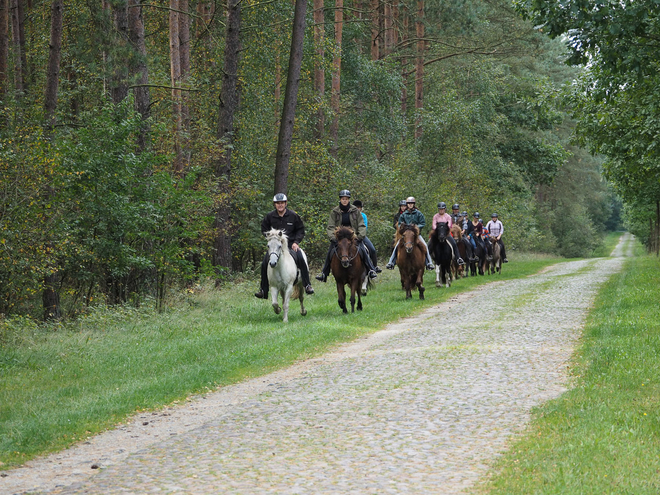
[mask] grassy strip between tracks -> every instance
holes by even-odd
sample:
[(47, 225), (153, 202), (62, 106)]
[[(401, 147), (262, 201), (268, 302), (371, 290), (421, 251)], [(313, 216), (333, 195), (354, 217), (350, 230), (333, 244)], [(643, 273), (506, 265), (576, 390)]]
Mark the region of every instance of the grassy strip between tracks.
[(513, 253), (500, 275), (464, 278), (449, 288), (434, 288), (434, 273), (425, 272), (426, 300), (421, 302), (415, 292), (413, 300), (405, 301), (397, 271), (383, 271), (373, 291), (363, 299), (364, 311), (344, 315), (338, 307), (335, 283), (315, 283), (316, 294), (305, 299), (308, 316), (301, 317), (298, 302), (291, 305), (288, 325), (273, 312), (269, 302), (252, 297), (258, 285), (255, 281), (236, 282), (220, 291), (201, 288), (188, 296), (177, 308), (160, 315), (151, 311), (99, 310), (77, 322), (59, 326), (31, 326), (26, 322), (0, 322), (0, 372), (0, 469), (6, 469), (43, 453), (59, 450), (112, 426), (136, 411), (152, 409), (280, 368), (299, 360), (320, 354), (333, 345), (379, 330), (387, 323), (445, 300), (458, 293), (494, 280), (516, 278), (534, 273), (559, 259)]
[(638, 243), (635, 258), (630, 258), (622, 272), (613, 276), (598, 296), (585, 328), (584, 336), (572, 367), (574, 387), (559, 398), (534, 410), (532, 423), (525, 433), (500, 460), (489, 483), (477, 491), (492, 494), (660, 494), (660, 261), (654, 256), (646, 256)]

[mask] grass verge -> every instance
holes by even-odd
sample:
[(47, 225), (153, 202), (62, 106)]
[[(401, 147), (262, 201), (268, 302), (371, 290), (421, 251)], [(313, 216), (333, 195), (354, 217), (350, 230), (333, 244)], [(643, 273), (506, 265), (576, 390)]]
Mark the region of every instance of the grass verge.
[(526, 276), (560, 260), (556, 258), (512, 253), (511, 263), (504, 265), (502, 274), (462, 279), (448, 289), (434, 288), (434, 273), (425, 272), (426, 300), (421, 302), (415, 292), (413, 300), (405, 301), (397, 271), (383, 271), (375, 288), (363, 301), (364, 311), (344, 315), (338, 307), (335, 283), (315, 284), (316, 294), (305, 299), (308, 316), (301, 317), (297, 303), (291, 305), (288, 324), (284, 324), (267, 302), (252, 297), (258, 283), (252, 281), (232, 284), (220, 291), (209, 289), (189, 294), (179, 307), (164, 314), (150, 312), (98, 310), (88, 317), (63, 326), (37, 326), (25, 321), (0, 321), (0, 469), (6, 469), (41, 454), (59, 450), (113, 426), (134, 412), (152, 409), (286, 366), (296, 361), (320, 354), (335, 344), (377, 331), (388, 323), (448, 299), (454, 295), (491, 281)]
[(613, 276), (599, 294), (585, 328), (583, 340), (575, 358), (573, 373), (574, 388), (552, 401), (534, 410), (532, 423), (526, 432), (499, 461), (494, 470), (497, 474), (478, 492), (491, 494), (660, 494), (660, 308), (659, 259), (643, 254), (641, 245), (636, 244), (637, 257), (628, 260), (623, 271)]

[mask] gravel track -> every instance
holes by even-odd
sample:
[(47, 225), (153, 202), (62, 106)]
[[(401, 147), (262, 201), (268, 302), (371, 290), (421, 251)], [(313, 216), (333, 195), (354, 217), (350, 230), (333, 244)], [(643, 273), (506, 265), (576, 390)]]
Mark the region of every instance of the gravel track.
[(632, 236), (625, 234), (611, 257), (560, 263), (533, 276), (504, 282), (496, 281), (389, 326), (382, 330), (316, 359), (194, 399), (188, 403), (135, 417), (131, 422), (70, 449), (5, 472), (0, 481), (0, 493), (74, 493), (97, 494), (132, 493), (314, 494), (463, 493), (483, 479), (493, 461), (529, 421), (531, 408), (561, 394), (567, 388), (567, 365), (595, 294), (606, 279), (622, 267), (624, 253), (632, 256)]

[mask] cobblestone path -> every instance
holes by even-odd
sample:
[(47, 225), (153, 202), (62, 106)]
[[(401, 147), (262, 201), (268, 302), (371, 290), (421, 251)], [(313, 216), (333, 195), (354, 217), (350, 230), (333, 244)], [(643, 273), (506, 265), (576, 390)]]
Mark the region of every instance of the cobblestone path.
[[(69, 462), (68, 475), (59, 474), (57, 482), (37, 483), (39, 466), (32, 465), (33, 490), (50, 493), (116, 494), (120, 493), (269, 494), (449, 494), (465, 492), (486, 475), (489, 464), (525, 425), (531, 408), (562, 393), (567, 385), (567, 364), (594, 296), (601, 284), (622, 265), (622, 258), (616, 257), (561, 263), (529, 278), (489, 284), (410, 318), (406, 318), (369, 337), (341, 347), (327, 355), (247, 383), (229, 387), (185, 407), (142, 416), (112, 434), (149, 438), (149, 428), (158, 429), (147, 441), (126, 447), (118, 436), (107, 441), (102, 455), (92, 450), (72, 458), (50, 458), (51, 470)], [(0, 493), (9, 479), (19, 470), (0, 481)], [(90, 473), (90, 464), (96, 462), (101, 468)]]

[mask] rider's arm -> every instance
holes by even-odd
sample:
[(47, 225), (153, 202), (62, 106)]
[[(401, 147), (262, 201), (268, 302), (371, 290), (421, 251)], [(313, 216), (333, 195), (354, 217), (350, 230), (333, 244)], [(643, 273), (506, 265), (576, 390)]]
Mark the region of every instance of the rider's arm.
[(335, 240), (335, 231), (336, 227), (335, 222), (335, 218), (334, 211), (331, 211), (329, 217), (327, 228), (326, 230), (328, 237), (331, 242)]
[(292, 243), (299, 244), (301, 243), (305, 235), (305, 230), (303, 222), (300, 216), (296, 213), (294, 213), (295, 218), (294, 219), (294, 231), (292, 235), (292, 240), (291, 238)]
[(263, 218), (263, 219), (261, 223), (261, 230), (263, 235), (270, 231), (272, 227), (270, 222), (270, 218), (268, 214)]

